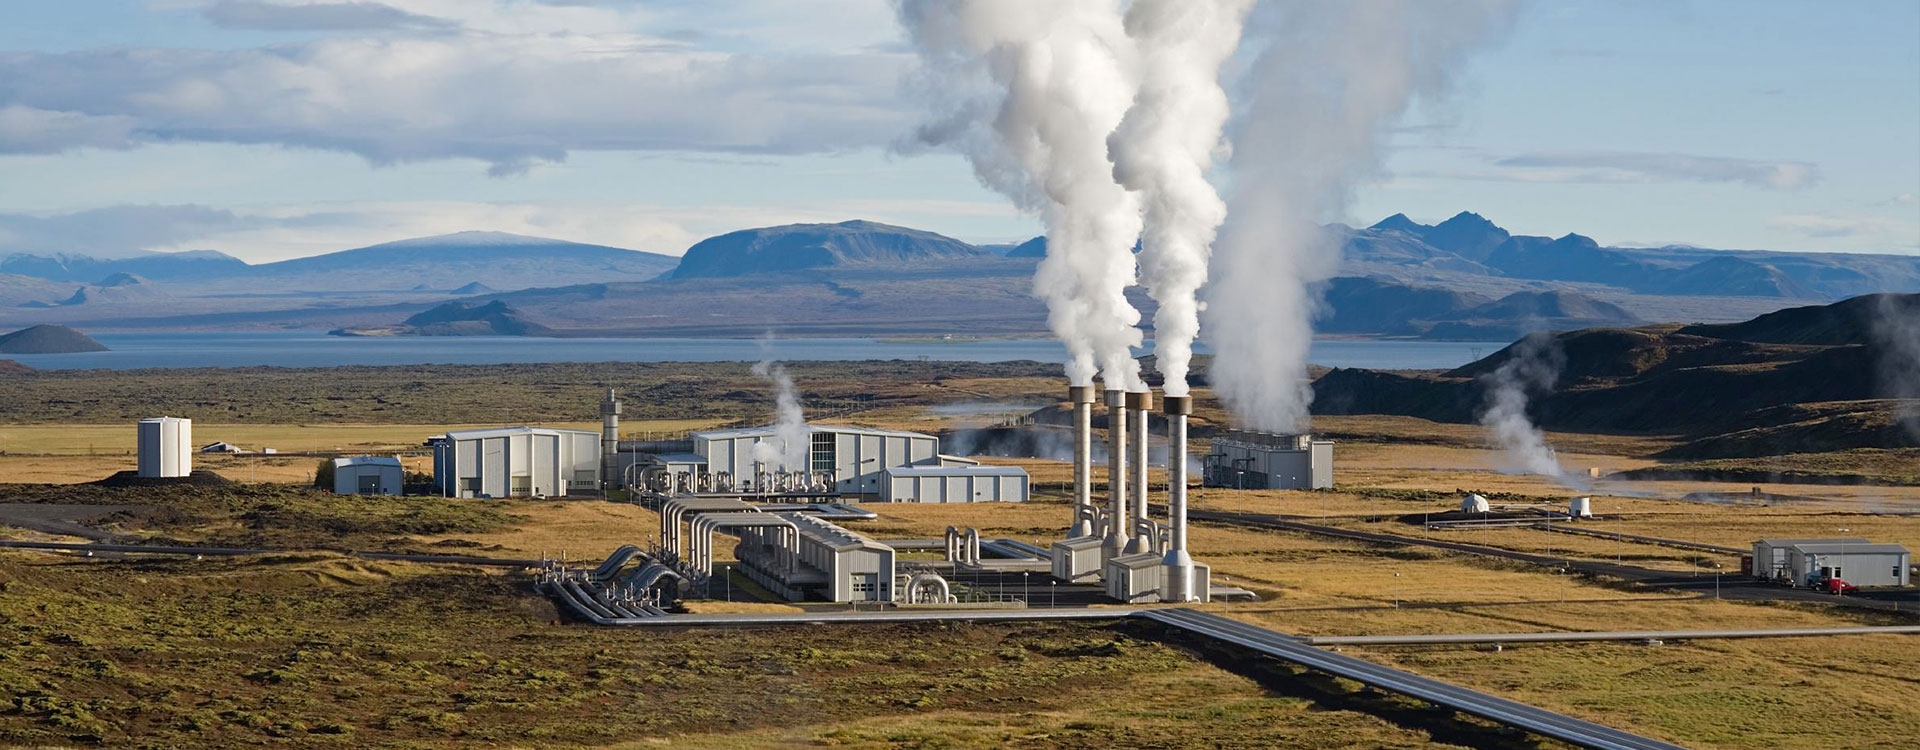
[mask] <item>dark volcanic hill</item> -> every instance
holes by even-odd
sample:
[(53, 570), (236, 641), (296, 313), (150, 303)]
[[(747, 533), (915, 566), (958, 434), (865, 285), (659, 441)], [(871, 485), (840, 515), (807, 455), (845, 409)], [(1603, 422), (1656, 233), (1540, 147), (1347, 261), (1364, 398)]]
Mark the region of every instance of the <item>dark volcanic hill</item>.
[(713, 237), (692, 246), (672, 274), (673, 279), (732, 277), (752, 274), (870, 263), (908, 264), (921, 262), (994, 257), (992, 252), (952, 238), (930, 232), (864, 221), (850, 221), (837, 224), (799, 224), (744, 230)]
[(1920, 295), (1877, 294), (1858, 297), (1830, 305), (1792, 308), (1767, 314), (1743, 323), (1687, 326), (1677, 333), (1744, 341), (1781, 344), (1838, 345), (1868, 344), (1875, 340), (1876, 325), (1884, 321), (1907, 321), (1906, 325), (1920, 326)]
[(459, 301), (448, 303), (410, 317), (404, 323), (412, 335), (439, 336), (490, 335), (528, 336), (550, 333), (550, 329), (543, 325), (529, 321), (516, 309), (498, 299), (484, 304), (475, 304)]
[(53, 354), (107, 351), (107, 347), (81, 332), (61, 325), (38, 325), (0, 336), (0, 354)]
[(21, 364), (15, 361), (0, 359), (0, 374), (23, 374), (33, 372), (33, 368)]
[[(1894, 300), (1863, 298), (1821, 307), (1796, 309), (1729, 326), (1660, 326), (1630, 329), (1588, 329), (1555, 335), (1552, 340), (1565, 362), (1551, 391), (1532, 400), (1531, 413), (1547, 429), (1644, 432), (1687, 436), (1694, 441), (1669, 452), (1674, 456), (1768, 455), (1806, 446), (1891, 448), (1917, 445), (1914, 432), (1895, 428), (1894, 413), (1906, 405), (1894, 399), (1880, 373), (1894, 355), (1873, 332), (1874, 319), (1863, 310), (1920, 311), (1920, 295), (1902, 295)], [(1446, 422), (1472, 422), (1486, 402), (1486, 378), (1521, 350), (1517, 343), (1467, 366), (1438, 374), (1338, 369), (1314, 382), (1316, 414), (1399, 414)]]

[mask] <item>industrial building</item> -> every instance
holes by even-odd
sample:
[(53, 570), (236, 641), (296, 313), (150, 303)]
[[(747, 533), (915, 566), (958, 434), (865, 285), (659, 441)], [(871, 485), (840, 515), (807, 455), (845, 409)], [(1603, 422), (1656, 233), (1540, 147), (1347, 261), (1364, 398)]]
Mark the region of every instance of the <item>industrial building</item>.
[(192, 424), (190, 419), (166, 417), (142, 419), (138, 424), (137, 476), (145, 478), (173, 478), (190, 476), (192, 469)]
[(1213, 439), (1210, 453), (1203, 460), (1205, 486), (1240, 489), (1329, 489), (1333, 487), (1333, 445), (1330, 441), (1316, 440), (1310, 434), (1280, 434), (1230, 429)]
[(335, 494), (381, 495), (401, 495), (403, 490), (404, 472), (400, 458), (383, 456), (364, 456), (333, 459), (333, 490)]
[(605, 463), (614, 473), (607, 478), (617, 486), (637, 486), (658, 494), (747, 495), (802, 495), (884, 502), (1021, 502), (1029, 498), (1030, 478), (1018, 467), (985, 466), (974, 460), (940, 455), (938, 437), (919, 433), (850, 426), (804, 425), (807, 442), (806, 466), (798, 469), (769, 465), (755, 458), (755, 446), (780, 439), (775, 425), (695, 432), (685, 441), (616, 441), (610, 444), (621, 452), (606, 458)]
[(886, 483), (882, 497), (888, 502), (951, 503), (984, 502), (1022, 502), (1029, 498), (1030, 478), (1024, 470), (1017, 467), (977, 465), (943, 465), (889, 467), (883, 471)]
[(1839, 579), (1859, 587), (1905, 587), (1911, 583), (1911, 557), (1908, 549), (1896, 544), (1873, 543), (1863, 537), (1759, 540), (1753, 544), (1753, 571), (1756, 576), (1797, 585), (1815, 585), (1826, 579)]
[(837, 602), (894, 601), (896, 553), (892, 547), (812, 515), (795, 513), (774, 514), (791, 524), (797, 538), (797, 554), (785, 559), (777, 551), (778, 528), (767, 526), (744, 527), (739, 557), (749, 578), (793, 601), (818, 600)]
[(532, 427), (499, 428), (453, 431), (428, 441), (434, 452), (435, 483), (444, 496), (467, 498), (546, 497), (599, 493), (603, 460), (602, 434), (589, 431)]

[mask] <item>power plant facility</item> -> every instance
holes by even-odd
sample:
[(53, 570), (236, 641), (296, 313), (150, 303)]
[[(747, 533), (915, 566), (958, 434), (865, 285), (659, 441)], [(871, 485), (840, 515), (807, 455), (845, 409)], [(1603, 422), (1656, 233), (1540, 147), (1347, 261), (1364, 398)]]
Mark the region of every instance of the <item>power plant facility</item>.
[(547, 497), (597, 494), (601, 491), (602, 434), (589, 431), (535, 427), (506, 427), (500, 428), (453, 431), (427, 441), (433, 452), (435, 484), (444, 496), (466, 498)]
[(1861, 537), (1757, 540), (1752, 544), (1751, 573), (1756, 577), (1789, 585), (1838, 590), (1837, 586), (1852, 587), (1904, 587), (1910, 585), (1912, 565), (1910, 551), (1898, 544), (1876, 543)]
[(157, 417), (140, 420), (137, 427), (137, 476), (144, 478), (176, 478), (189, 476), (192, 472), (192, 420), (184, 418)]
[(1237, 489), (1331, 489), (1333, 485), (1333, 445), (1330, 441), (1318, 440), (1307, 434), (1281, 434), (1229, 429), (1213, 439), (1210, 452), (1203, 460), (1204, 486)]

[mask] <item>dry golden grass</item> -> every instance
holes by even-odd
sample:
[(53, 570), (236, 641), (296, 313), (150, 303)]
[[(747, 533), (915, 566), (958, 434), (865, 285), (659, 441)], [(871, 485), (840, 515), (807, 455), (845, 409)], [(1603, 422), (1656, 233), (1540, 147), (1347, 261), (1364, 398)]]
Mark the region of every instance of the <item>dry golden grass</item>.
[(564, 555), (571, 561), (590, 561), (603, 559), (621, 546), (628, 544), (645, 545), (650, 538), (657, 540), (660, 534), (659, 515), (638, 505), (592, 500), (548, 500), (544, 501), (483, 501), (517, 519), (513, 527), (496, 532), (412, 537), (423, 545), (455, 540), (480, 543), (490, 551), (486, 554), (500, 556), (537, 557), (543, 553), (556, 559)]

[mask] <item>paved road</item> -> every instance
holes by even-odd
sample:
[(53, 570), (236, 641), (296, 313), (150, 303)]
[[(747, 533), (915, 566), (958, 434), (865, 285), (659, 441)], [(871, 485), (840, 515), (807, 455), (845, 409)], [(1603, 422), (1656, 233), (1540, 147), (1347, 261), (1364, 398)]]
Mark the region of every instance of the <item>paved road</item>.
[(1258, 651), (1293, 663), (1326, 672), (1577, 745), (1606, 750), (1678, 750), (1680, 746), (1579, 719), (1307, 645), (1299, 639), (1223, 617), (1187, 609), (1157, 609), (1140, 612), (1140, 617)]
[(1421, 546), (1564, 569), (1614, 578), (1651, 587), (1682, 589), (1720, 598), (1751, 601), (1787, 601), (1814, 602), (1854, 608), (1901, 612), (1920, 612), (1920, 591), (1871, 591), (1839, 598), (1806, 589), (1787, 588), (1724, 572), (1692, 575), (1603, 561), (1576, 560), (1475, 544), (1342, 528), (1306, 522), (1292, 516), (1197, 510), (1189, 510), (1191, 520), (1237, 526), (1299, 532), (1378, 544)]

